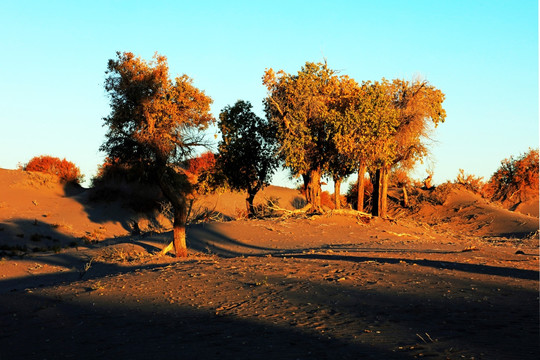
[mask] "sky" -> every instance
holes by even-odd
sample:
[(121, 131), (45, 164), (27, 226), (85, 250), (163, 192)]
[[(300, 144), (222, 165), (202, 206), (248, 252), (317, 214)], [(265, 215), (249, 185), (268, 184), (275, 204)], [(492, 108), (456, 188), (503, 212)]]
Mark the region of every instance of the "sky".
[[(193, 79), (193, 83), (213, 99), (212, 112), (216, 118), (224, 107), (240, 99), (250, 101), (258, 116), (263, 116), (262, 101), (267, 93), (260, 80), (266, 68), (295, 73), (307, 62), (327, 61), (329, 67), (360, 82), (367, 80), (423, 78), (447, 95), (443, 104), (448, 118), (432, 134), (431, 155), (412, 175), (419, 179), (426, 177), (426, 167), (433, 170), (435, 184), (455, 179), (459, 170), (488, 179), (498, 167), (502, 159), (522, 154), (539, 143), (538, 92), (538, 4), (536, 0), (415, 0), (401, 1), (381, 0), (321, 1), (315, 0), (231, 1), (42, 1), (0, 1), (0, 168), (13, 169), (36, 156), (45, 154), (70, 160), (80, 167), (87, 180), (91, 179), (105, 155), (98, 150), (104, 139), (103, 118), (110, 113), (109, 100), (104, 88), (106, 61), (115, 57), (117, 51), (129, 51), (150, 61), (155, 52), (167, 56), (171, 77), (185, 74)], [(273, 184), (294, 187), (286, 170), (274, 175)], [(217, 130), (211, 129), (207, 135), (212, 139)]]

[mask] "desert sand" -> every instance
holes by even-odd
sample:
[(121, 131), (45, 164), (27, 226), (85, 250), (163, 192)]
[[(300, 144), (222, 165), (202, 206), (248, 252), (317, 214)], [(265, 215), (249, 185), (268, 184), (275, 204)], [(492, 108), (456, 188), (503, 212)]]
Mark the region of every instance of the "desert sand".
[[(536, 359), (540, 354), (539, 333), (539, 306), (538, 199), (510, 211), (464, 189), (453, 191), (443, 205), (423, 204), (412, 213), (395, 208), (389, 220), (335, 212), (309, 217), (282, 211), (279, 215), (262, 219), (200, 222), (189, 225), (187, 233), (190, 256), (185, 259), (156, 255), (172, 238), (167, 218), (156, 214), (147, 217), (124, 208), (119, 202), (93, 203), (89, 190), (61, 184), (58, 180), (47, 175), (0, 169), (0, 359), (128, 358), (243, 359), (404, 359)], [(234, 219), (244, 210), (243, 194), (228, 193), (197, 200), (194, 212), (207, 208), (221, 215), (219, 219)], [(282, 209), (293, 211), (303, 203), (297, 190), (269, 186), (255, 201), (264, 204), (271, 198)]]

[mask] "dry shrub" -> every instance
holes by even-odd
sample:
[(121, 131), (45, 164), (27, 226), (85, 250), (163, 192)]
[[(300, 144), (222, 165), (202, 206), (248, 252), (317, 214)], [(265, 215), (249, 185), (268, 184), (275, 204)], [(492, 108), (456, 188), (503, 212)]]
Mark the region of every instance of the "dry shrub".
[(409, 206), (413, 212), (417, 210), (421, 207), (421, 204), (426, 203), (434, 205), (443, 205), (447, 201), (448, 197), (453, 189), (455, 189), (458, 185), (448, 182), (446, 182), (438, 186), (426, 189), (420, 184), (411, 188), (409, 195)]
[(502, 160), (499, 168), (492, 176), (483, 189), (484, 196), (493, 201), (516, 204), (523, 201), (534, 198), (538, 198), (539, 192), (539, 149), (529, 149), (529, 151), (516, 158), (511, 157), (507, 159)]
[(482, 177), (478, 177), (474, 175), (470, 174), (466, 174), (463, 169), (459, 169), (459, 172), (455, 181), (456, 184), (462, 185), (469, 190), (475, 193), (482, 193), (482, 190), (485, 184)]
[(40, 172), (54, 175), (66, 182), (80, 183), (83, 179), (80, 169), (73, 163), (65, 159), (59, 159), (59, 158), (46, 155), (33, 157), (26, 165), (23, 166), (23, 170), (28, 171)]
[(328, 191), (325, 191), (321, 192), (321, 204), (323, 207), (324, 208), (334, 209), (335, 207), (334, 200), (333, 198)]
[(187, 160), (187, 173), (190, 180), (194, 185), (194, 190), (201, 195), (215, 193), (222, 193), (229, 189), (225, 176), (221, 170), (216, 164), (216, 156), (211, 152), (205, 152), (197, 157)]
[(142, 167), (142, 165), (130, 165), (123, 163), (118, 159), (106, 157), (103, 164), (99, 165), (96, 176), (92, 180), (92, 187), (98, 187), (103, 184), (114, 183), (148, 183), (148, 177), (145, 171)]
[(126, 249), (118, 247), (112, 247), (110, 248), (104, 248), (93, 260), (97, 261), (110, 262), (121, 262), (121, 263), (137, 261), (145, 259), (152, 257), (152, 254), (142, 250), (132, 249)]
[[(371, 208), (371, 200), (372, 202), (371, 196), (373, 192), (373, 184), (371, 181), (370, 177), (366, 176), (364, 179), (364, 211), (369, 211)], [(357, 208), (357, 182), (355, 182), (350, 184), (346, 196), (346, 201), (350, 204), (355, 208)]]
[(392, 170), (389, 177), (389, 184), (393, 186), (400, 187), (408, 187), (412, 182), (406, 170), (399, 168)]

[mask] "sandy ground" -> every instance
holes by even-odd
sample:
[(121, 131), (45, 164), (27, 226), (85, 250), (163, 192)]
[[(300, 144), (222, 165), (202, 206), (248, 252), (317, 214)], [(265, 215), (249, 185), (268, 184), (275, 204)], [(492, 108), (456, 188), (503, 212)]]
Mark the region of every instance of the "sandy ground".
[[(539, 334), (539, 271), (538, 236), (530, 233), (538, 230), (538, 218), (514, 213), (483, 202), (467, 193), (453, 195), (446, 206), (427, 208), (415, 216), (387, 220), (330, 214), (306, 218), (281, 218), (195, 224), (188, 227), (188, 243), (191, 253), (187, 259), (153, 255), (171, 239), (170, 231), (132, 236), (112, 223), (93, 222), (85, 211), (68, 224), (79, 235), (98, 225), (107, 229), (100, 241), (54, 252), (28, 252), (23, 256), (3, 256), (0, 265), (0, 359), (128, 358), (247, 359), (410, 359), (426, 357), (436, 359), (536, 359), (540, 355)], [(2, 199), (1, 233), (11, 233), (14, 218), (22, 222), (22, 211), (16, 216), (8, 210), (16, 207), (9, 198), (18, 196), (13, 186)], [(73, 197), (41, 188), (39, 194), (48, 194), (51, 202), (64, 200), (63, 209), (86, 205), (80, 194)], [(31, 220), (17, 231), (26, 234), (37, 231)], [(295, 192), (281, 196), (280, 206), (295, 200)], [(63, 212), (51, 210), (39, 228)], [(32, 219), (36, 205), (29, 203), (27, 218)], [(35, 193), (31, 196), (39, 205), (47, 202)], [(30, 244), (29, 234), (15, 239)], [(65, 232), (66, 241), (77, 237)]]

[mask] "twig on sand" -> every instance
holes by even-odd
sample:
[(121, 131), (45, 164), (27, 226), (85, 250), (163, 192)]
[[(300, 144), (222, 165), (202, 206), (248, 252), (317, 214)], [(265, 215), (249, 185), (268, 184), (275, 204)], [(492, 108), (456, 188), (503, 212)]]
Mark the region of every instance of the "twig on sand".
[[(437, 340), (433, 340), (430, 335), (426, 332), (425, 335), (429, 340), (432, 344), (433, 343)], [(420, 338), (423, 342), (427, 344), (428, 343), (422, 336), (417, 333), (416, 336)]]
[(416, 336), (420, 338), (423, 342), (427, 344), (426, 340), (420, 335), (417, 333)]
[(285, 218), (298, 215), (305, 215), (311, 207), (310, 203), (301, 209), (291, 210), (290, 210), (279, 207), (279, 206), (269, 198), (268, 203), (268, 209), (278, 213), (282, 213), (281, 218)]
[(165, 255), (169, 252), (173, 250), (174, 246), (173, 242), (171, 241), (169, 244), (160, 251), (159, 255)]
[[(296, 216), (306, 216), (311, 208), (311, 204), (307, 204), (306, 206), (301, 209), (291, 210), (282, 208), (272, 201), (268, 199), (268, 209), (281, 214), (281, 218), (286, 218)], [(364, 212), (348, 209), (335, 209), (333, 210), (328, 210), (325, 214), (330, 216), (333, 215), (342, 215), (353, 216), (359, 218), (367, 219), (371, 219), (372, 215)]]
[(371, 214), (360, 211), (349, 209), (335, 209), (330, 211), (330, 214), (334, 215), (346, 215), (362, 217), (370, 218), (370, 220), (373, 216)]
[(87, 272), (91, 267), (92, 263), (94, 259), (95, 258), (90, 258), (90, 260), (84, 264), (83, 268), (80, 270), (79, 271), (79, 278), (82, 279)]

